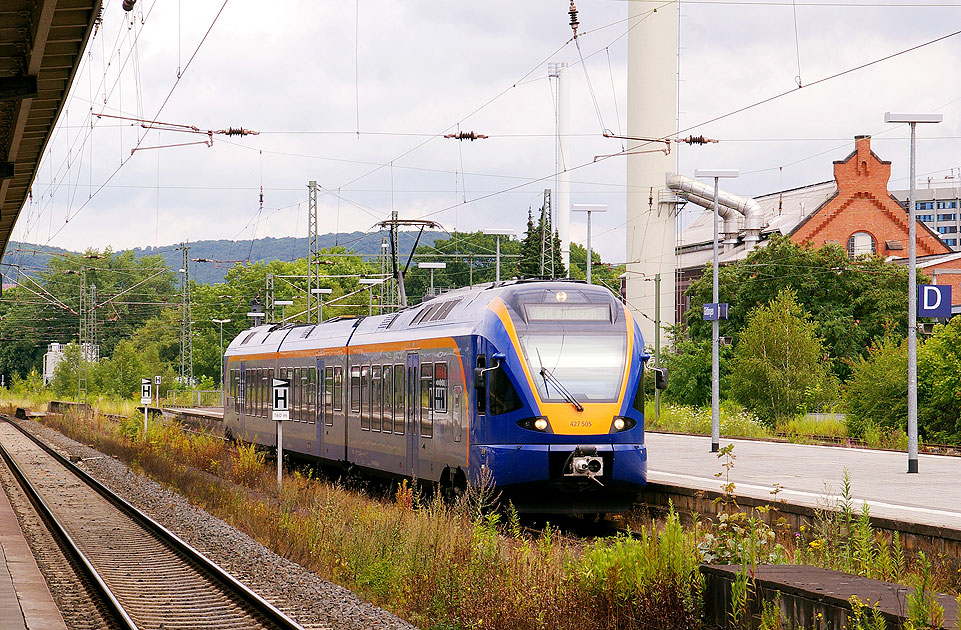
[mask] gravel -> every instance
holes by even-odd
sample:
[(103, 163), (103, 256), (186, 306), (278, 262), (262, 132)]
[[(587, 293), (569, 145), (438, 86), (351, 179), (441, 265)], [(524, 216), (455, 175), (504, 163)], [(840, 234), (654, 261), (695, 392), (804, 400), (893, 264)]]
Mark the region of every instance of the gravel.
[(261, 544), (223, 521), (192, 505), (182, 496), (135, 472), (121, 462), (73, 440), (32, 420), (19, 420), (21, 425), (68, 456), (79, 456), (86, 471), (205, 555), (272, 604), (306, 628), (348, 630), (374, 629), (379, 630), (414, 628), (411, 624), (361, 599), (351, 591), (327, 581), (301, 566), (277, 555)]

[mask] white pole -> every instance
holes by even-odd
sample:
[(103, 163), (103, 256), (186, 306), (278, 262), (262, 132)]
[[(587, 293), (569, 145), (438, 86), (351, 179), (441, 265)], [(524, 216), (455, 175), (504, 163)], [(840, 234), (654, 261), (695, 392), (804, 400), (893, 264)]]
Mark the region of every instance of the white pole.
[(144, 404), (144, 438), (146, 439), (147, 435), (148, 425), (148, 410), (147, 412), (148, 407), (147, 404)]
[(587, 283), (591, 285), (592, 279), (591, 275), (592, 269), (591, 242), (591, 211), (589, 208), (587, 211), (587, 253), (586, 276)]
[(500, 238), (499, 234), (496, 238), (496, 267), (495, 278), (496, 282), (500, 282), (500, 258), (501, 260), (500, 251)]
[(915, 160), (916, 122), (910, 122), (910, 175), (909, 198), (909, 264), (908, 297), (909, 304), (908, 341), (908, 473), (918, 473), (918, 468), (917, 386), (917, 328), (916, 311), (917, 307), (916, 270), (916, 185)]
[(719, 314), (719, 305), (718, 250), (719, 178), (715, 177), (714, 197), (713, 266), (712, 298), (715, 310), (715, 315), (712, 325), (712, 436), (711, 452), (719, 452)]
[(283, 421), (277, 421), (277, 478), (278, 490), (282, 490), (283, 462), (283, 429), (282, 431)]
[(569, 169), (573, 164), (571, 154), (569, 138), (570, 132), (570, 94), (567, 75), (568, 68), (566, 63), (559, 63), (557, 70), (557, 119), (558, 153), (557, 200), (556, 208), (557, 230), (561, 246), (561, 259), (569, 278), (570, 272), (570, 185)]

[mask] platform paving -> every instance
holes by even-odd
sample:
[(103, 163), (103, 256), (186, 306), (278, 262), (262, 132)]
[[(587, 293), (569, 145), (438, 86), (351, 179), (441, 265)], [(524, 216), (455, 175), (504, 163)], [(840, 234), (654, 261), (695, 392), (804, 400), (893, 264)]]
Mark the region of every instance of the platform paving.
[[(721, 438), (721, 447), (733, 442), (736, 459), (729, 478), (736, 484), (736, 495), (770, 500), (776, 483), (781, 489), (776, 496), (789, 503), (815, 508), (827, 506), (839, 500), (844, 470), (850, 472), (852, 496), (857, 510), (865, 502), (869, 505), (871, 516), (961, 531), (961, 457), (920, 454), (918, 474), (907, 474), (907, 454), (876, 450)], [(649, 482), (717, 492), (722, 482), (713, 475), (724, 470), (716, 453), (710, 453), (710, 437), (648, 432), (646, 436)]]
[(0, 488), (0, 630), (65, 630), (66, 626), (42, 576), (28, 544), (23, 535), (17, 518), (5, 492)]

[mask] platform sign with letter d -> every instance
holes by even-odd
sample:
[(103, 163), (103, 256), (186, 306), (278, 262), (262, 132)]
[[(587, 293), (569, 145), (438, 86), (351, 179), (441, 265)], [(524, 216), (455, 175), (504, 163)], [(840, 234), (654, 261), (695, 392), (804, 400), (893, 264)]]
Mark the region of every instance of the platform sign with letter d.
[(917, 313), (918, 317), (940, 317), (951, 318), (952, 294), (951, 285), (919, 285), (918, 290)]
[(275, 421), (289, 421), (289, 399), (290, 379), (273, 379), (272, 384), (272, 419)]

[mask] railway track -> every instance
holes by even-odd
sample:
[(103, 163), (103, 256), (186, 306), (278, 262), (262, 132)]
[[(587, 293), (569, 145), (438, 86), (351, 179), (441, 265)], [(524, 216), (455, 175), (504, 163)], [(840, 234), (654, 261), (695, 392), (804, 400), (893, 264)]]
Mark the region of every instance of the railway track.
[(0, 454), (65, 552), (80, 565), (120, 628), (169, 630), (203, 628), (300, 630), (299, 625), (160, 525), (116, 495), (69, 461), (12, 422), (0, 420)]

